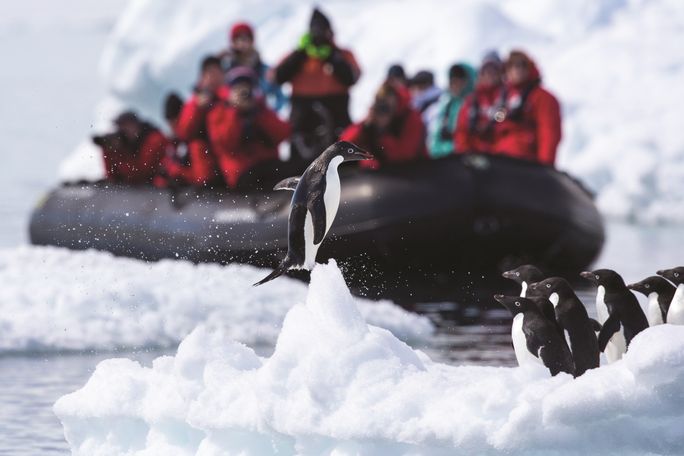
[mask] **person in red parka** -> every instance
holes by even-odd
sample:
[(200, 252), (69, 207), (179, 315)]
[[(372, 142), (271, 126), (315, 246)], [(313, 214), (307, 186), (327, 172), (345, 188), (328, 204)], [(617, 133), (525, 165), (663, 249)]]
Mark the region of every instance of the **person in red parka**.
[(215, 184), (221, 179), (214, 151), (210, 147), (207, 125), (207, 116), (228, 99), (230, 91), (224, 82), (224, 76), (220, 59), (214, 56), (207, 56), (201, 61), (199, 78), (191, 97), (183, 106), (178, 115), (168, 120), (174, 135), (174, 143), (178, 144), (181, 150), (175, 151), (182, 153), (184, 148), (186, 159), (183, 163), (167, 161), (167, 170), (170, 177), (182, 183), (202, 186)]
[(302, 38), (297, 49), (290, 53), (274, 68), (272, 76), (277, 84), (290, 83), (292, 91), (290, 120), (292, 131), (290, 164), (301, 172), (326, 148), (330, 145), (351, 122), (349, 114), (349, 90), (359, 79), (361, 71), (355, 57), (349, 50), (341, 48), (335, 43), (331, 22), (320, 10), (314, 9), (309, 26), (309, 31)]
[(209, 149), (207, 140), (200, 138), (184, 141), (177, 136), (178, 124), (183, 106), (183, 100), (176, 93), (170, 93), (165, 100), (164, 115), (172, 133), (163, 163), (163, 173), (154, 178), (154, 184), (159, 187), (172, 187), (188, 185), (201, 186), (215, 186), (220, 185), (220, 177), (214, 156)]
[(454, 131), (454, 148), (456, 153), (479, 152), (491, 152), (494, 140), (495, 115), (497, 111), (497, 104), (502, 85), (503, 65), (501, 60), (494, 50), (485, 55), (480, 67), (474, 92), (465, 99), (457, 121), (457, 126)]
[(140, 120), (134, 112), (128, 111), (118, 116), (114, 122), (117, 128), (116, 132), (106, 135), (93, 137), (93, 142), (102, 148), (106, 179), (113, 182), (132, 184), (150, 184), (155, 176), (160, 172), (162, 160), (166, 152), (169, 142), (159, 130), (148, 122)]
[(281, 163), (278, 159), (278, 145), (290, 135), (290, 125), (279, 119), (275, 112), (266, 106), (264, 100), (255, 93), (258, 86), (257, 74), (249, 67), (239, 67), (230, 71), (227, 77), (230, 87), (229, 101), (218, 104), (207, 116), (207, 127), (210, 145), (218, 160), (220, 170), (227, 185), (231, 188), (264, 188), (272, 185), (282, 178), (278, 173)]
[(341, 134), (340, 139), (354, 143), (375, 155), (376, 159), (361, 162), (360, 166), (370, 168), (377, 168), (382, 164), (404, 162), (420, 159), (427, 157), (427, 152), (425, 144), (426, 132), (420, 113), (410, 106), (410, 96), (406, 88), (396, 83), (385, 82), (378, 91), (373, 104), (366, 118), (361, 122), (351, 125)]
[(492, 152), (537, 162), (547, 165), (554, 166), (557, 148), (561, 138), (561, 119), (559, 102), (555, 97), (541, 86), (541, 75), (534, 61), (522, 51), (512, 51), (506, 62), (506, 83), (502, 91), (503, 106), (500, 112), (501, 116), (497, 117)]

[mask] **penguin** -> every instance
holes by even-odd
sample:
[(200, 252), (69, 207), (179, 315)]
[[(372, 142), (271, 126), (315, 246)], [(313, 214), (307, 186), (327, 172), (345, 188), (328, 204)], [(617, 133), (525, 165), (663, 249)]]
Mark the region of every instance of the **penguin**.
[(571, 353), (566, 343), (558, 333), (556, 327), (543, 316), (531, 298), (515, 297), (509, 297), (495, 294), (494, 298), (511, 312), (514, 317), (511, 330), (511, 335), (518, 365), (524, 366), (541, 362), (550, 372), (553, 377), (560, 372), (574, 374), (574, 367)]
[(633, 337), (648, 327), (648, 321), (636, 298), (626, 286), (621, 276), (615, 271), (608, 269), (600, 269), (593, 271), (586, 271), (579, 274), (584, 278), (590, 280), (598, 287), (596, 300), (597, 314), (602, 325), (598, 339), (600, 352), (605, 352), (609, 362), (617, 361), (626, 352)]
[(527, 264), (511, 270), (502, 273), (502, 277), (509, 279), (521, 285), (521, 297), (526, 297), (528, 288), (531, 283), (538, 282), (544, 279), (545, 277), (541, 270), (536, 267), (537, 266)]
[[(545, 278), (544, 274), (535, 265), (523, 265), (515, 269), (503, 272), (502, 277), (509, 279), (521, 285), (521, 297), (530, 297), (529, 285), (535, 282), (541, 281)], [(555, 315), (553, 306), (547, 299), (536, 301), (539, 306), (542, 313), (546, 318), (555, 323)]]
[(684, 266), (681, 266), (670, 269), (657, 271), (657, 274), (671, 281), (677, 289), (674, 294), (667, 313), (666, 322), (670, 324), (680, 325), (684, 325)]
[(647, 317), (650, 326), (662, 324), (667, 322), (667, 313), (674, 296), (676, 289), (673, 285), (663, 278), (658, 276), (651, 276), (641, 281), (627, 285), (627, 288), (636, 291), (645, 295), (648, 299)]
[(282, 180), (275, 186), (273, 190), (290, 190), (294, 192), (291, 202), (288, 227), (288, 251), (285, 257), (272, 273), (253, 285), (258, 286), (276, 278), (290, 269), (305, 269), (310, 270), (314, 267), (317, 251), (330, 228), (338, 210), (341, 191), (340, 181), (337, 168), (342, 162), (372, 159), (373, 155), (346, 141), (339, 141), (326, 149), (311, 163), (300, 177), (293, 177)]
[(556, 319), (570, 348), (575, 366), (575, 377), (580, 376), (589, 369), (598, 368), (600, 363), (600, 355), (596, 333), (597, 322), (589, 317), (586, 309), (571, 287), (567, 280), (557, 277), (552, 277), (531, 285), (530, 290), (535, 296), (548, 299), (554, 307)]

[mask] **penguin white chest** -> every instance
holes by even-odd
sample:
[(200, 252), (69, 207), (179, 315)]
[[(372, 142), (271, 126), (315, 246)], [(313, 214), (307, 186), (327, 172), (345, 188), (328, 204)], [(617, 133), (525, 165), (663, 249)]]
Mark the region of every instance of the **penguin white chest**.
[(602, 286), (598, 286), (596, 298), (596, 307), (597, 319), (602, 325), (607, 320), (609, 315), (607, 307), (605, 303), (605, 288)]
[(341, 187), (338, 170), (338, 166), (343, 162), (343, 157), (337, 156), (331, 160), (331, 161), (326, 172), (326, 185), (323, 198), (324, 198), (324, 202), (326, 215), (326, 235), (329, 230), (336, 216), (340, 201), (341, 193)]
[(647, 314), (649, 325), (650, 326), (658, 325), (663, 323), (662, 313), (659, 305), (658, 298), (658, 293), (653, 292), (648, 295), (648, 305)]
[(533, 364), (544, 364), (541, 360), (530, 352), (527, 347), (526, 337), (523, 331), (524, 314), (520, 313), (513, 318), (511, 330), (511, 336), (517, 361), (519, 366), (523, 366)]
[(552, 304), (555, 309), (558, 306), (559, 302), (559, 297), (558, 293), (553, 292), (549, 297), (549, 300)]
[(520, 297), (526, 297), (526, 293), (527, 291), (528, 285), (526, 281), (523, 281), (521, 285), (522, 287), (520, 295)]
[(684, 284), (679, 284), (676, 290), (667, 313), (667, 323), (669, 324), (684, 325)]

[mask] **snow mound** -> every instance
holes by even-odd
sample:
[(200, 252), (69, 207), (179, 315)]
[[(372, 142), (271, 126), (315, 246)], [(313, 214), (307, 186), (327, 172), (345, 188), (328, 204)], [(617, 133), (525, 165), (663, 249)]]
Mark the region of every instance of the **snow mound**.
[[(260, 287), (250, 285), (267, 274), (265, 270), (243, 265), (192, 264), (187, 262), (169, 260), (153, 263), (115, 257), (107, 253), (93, 251), (77, 252), (54, 248), (19, 247), (0, 251), (0, 353), (19, 352), (78, 350), (109, 350), (154, 347), (174, 347), (198, 325), (203, 324), (207, 329), (219, 331), (232, 339), (258, 346), (273, 346), (285, 316), (294, 303), (305, 301), (306, 284), (285, 277)], [(401, 339), (413, 342), (424, 342), (432, 335), (434, 327), (427, 318), (406, 311), (388, 301), (373, 302), (355, 299), (364, 318), (371, 323), (388, 329)]]
[(577, 380), (566, 374), (551, 378), (546, 370), (441, 365), (398, 340), (388, 331), (366, 324), (336, 265), (319, 265), (313, 272), (307, 302), (294, 306), (287, 314), (272, 357), (260, 358), (249, 347), (233, 341), (224, 330), (199, 326), (179, 345), (177, 355), (157, 358), (149, 368), (124, 358), (102, 361), (84, 387), (59, 399), (54, 406), (74, 455), (264, 455), (386, 455), (523, 454), (527, 455), (602, 454), (681, 454), (684, 447), (684, 327), (664, 325), (649, 329), (635, 338), (630, 351), (621, 361), (589, 372)]
[[(598, 193), (598, 204), (604, 213), (622, 219), (648, 221), (684, 221), (684, 193), (679, 190), (684, 177), (684, 137), (680, 132), (679, 105), (684, 96), (684, 56), (678, 44), (684, 39), (684, 8), (675, 0), (626, 0), (554, 2), (539, 0), (469, 0), (445, 6), (440, 0), (426, 0), (419, 5), (409, 2), (352, 0), (326, 2), (324, 9), (331, 16), (338, 43), (355, 51), (364, 74), (352, 93), (352, 115), (358, 119), (366, 110), (389, 64), (403, 61), (410, 73), (422, 68), (432, 68), (443, 86), (448, 65), (462, 59), (477, 63), (485, 50), (496, 47), (503, 52), (513, 47), (526, 47), (538, 60), (546, 83), (562, 100), (564, 116), (564, 137), (559, 156), (560, 166), (582, 178)], [(162, 97), (171, 89), (187, 94), (195, 79), (199, 58), (225, 46), (227, 26), (237, 20), (249, 20), (256, 26), (258, 44), (266, 63), (276, 63), (296, 45), (309, 20), (311, 2), (298, 0), (228, 2), (217, 0), (143, 0), (129, 3), (118, 22), (103, 55), (100, 72), (110, 92), (98, 107), (98, 126), (104, 129), (115, 112), (129, 106), (160, 121)], [(70, 160), (82, 166), (85, 177), (102, 171), (88, 158)], [(65, 168), (61, 178), (73, 181), (78, 174), (72, 166)], [(78, 154), (88, 154), (86, 149), (80, 148)]]

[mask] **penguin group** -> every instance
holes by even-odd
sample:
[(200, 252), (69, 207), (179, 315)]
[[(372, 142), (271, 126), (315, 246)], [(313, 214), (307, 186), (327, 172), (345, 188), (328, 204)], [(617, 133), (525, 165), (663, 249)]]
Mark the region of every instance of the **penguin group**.
[[(553, 376), (563, 371), (576, 377), (600, 365), (600, 353), (604, 353), (609, 363), (615, 362), (623, 356), (635, 336), (650, 326), (666, 323), (684, 325), (684, 266), (657, 271), (658, 275), (627, 285), (618, 273), (609, 269), (581, 272), (580, 276), (596, 285), (596, 313), (598, 321), (589, 317), (586, 309), (567, 280), (559, 277), (545, 277), (541, 270), (532, 265), (525, 265), (503, 273), (503, 277), (514, 281), (521, 286), (520, 296), (495, 295), (494, 299), (508, 309), (513, 316), (511, 336), (518, 365), (543, 364)], [(647, 314), (643, 311), (636, 297), (630, 290), (641, 293), (648, 298)]]

